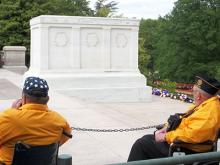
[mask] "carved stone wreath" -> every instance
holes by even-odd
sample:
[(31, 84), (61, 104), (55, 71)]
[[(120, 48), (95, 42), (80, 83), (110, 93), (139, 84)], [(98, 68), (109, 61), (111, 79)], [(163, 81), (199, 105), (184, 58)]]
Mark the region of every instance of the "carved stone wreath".
[(125, 48), (127, 46), (128, 40), (126, 36), (124, 35), (126, 34), (118, 34), (116, 37), (116, 46), (119, 48)]
[(87, 42), (87, 46), (90, 47), (96, 47), (98, 45), (99, 41), (99, 39), (96, 33), (88, 33), (87, 36), (86, 40)]
[(58, 32), (57, 34), (56, 32), (55, 39), (55, 45), (58, 47), (62, 47), (66, 46), (69, 41), (68, 40), (67, 34), (64, 32)]

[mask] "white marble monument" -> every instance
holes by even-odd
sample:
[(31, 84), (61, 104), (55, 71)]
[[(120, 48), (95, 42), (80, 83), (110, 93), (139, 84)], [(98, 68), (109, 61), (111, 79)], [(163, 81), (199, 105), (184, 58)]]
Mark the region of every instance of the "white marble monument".
[(50, 85), (50, 89), (55, 90), (61, 93), (77, 97), (88, 100), (102, 102), (126, 102), (149, 101), (151, 100), (151, 88), (146, 85), (146, 78), (139, 72), (138, 65), (138, 40), (139, 20), (133, 19), (111, 18), (84, 17), (70, 16), (51, 16), (44, 15), (34, 18), (30, 21), (31, 29), (31, 61), (29, 71), (25, 73), (25, 77), (33, 75), (42, 77), (46, 79)]
[(26, 48), (23, 46), (4, 46), (3, 49), (4, 55), (3, 59), (4, 63), (3, 68), (5, 68), (9, 70), (16, 71), (20, 73), (25, 73), (23, 72), (27, 71), (27, 67), (25, 65), (25, 54)]

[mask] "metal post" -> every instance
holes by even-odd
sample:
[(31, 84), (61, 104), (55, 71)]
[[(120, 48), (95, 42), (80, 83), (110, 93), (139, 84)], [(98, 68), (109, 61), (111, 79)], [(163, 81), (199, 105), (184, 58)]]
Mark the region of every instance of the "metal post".
[(220, 152), (209, 152), (205, 153), (195, 154), (182, 156), (170, 157), (157, 159), (153, 159), (137, 161), (130, 162), (126, 163), (122, 163), (112, 164), (110, 165), (157, 165), (161, 164), (166, 165), (186, 164), (188, 164), (196, 162), (208, 162), (215, 161), (219, 162), (220, 160)]
[(72, 156), (68, 154), (62, 154), (58, 156), (58, 165), (72, 165)]

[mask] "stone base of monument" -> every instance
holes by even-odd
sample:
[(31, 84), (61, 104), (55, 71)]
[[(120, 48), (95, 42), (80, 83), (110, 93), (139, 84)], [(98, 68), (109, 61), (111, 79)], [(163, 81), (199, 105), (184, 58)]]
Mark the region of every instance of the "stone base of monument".
[(28, 69), (26, 66), (7, 66), (3, 65), (3, 68), (16, 73), (23, 75)]
[(89, 101), (102, 102), (147, 102), (151, 100), (151, 97), (149, 91), (150, 91), (150, 87), (141, 87), (137, 88), (127, 87), (121, 88), (123, 87), (116, 88), (110, 87), (112, 88), (89, 88), (75, 89), (71, 89), (64, 91), (60, 91), (60, 93), (71, 96), (80, 98), (81, 99)]
[(69, 73), (51, 73), (37, 74), (29, 71), (25, 73), (25, 77), (32, 76), (38, 76), (42, 78), (46, 79), (51, 89), (59, 93), (70, 96), (79, 98), (87, 101), (104, 102), (146, 102), (151, 101), (151, 88), (145, 85), (146, 81), (145, 77), (139, 73), (140, 74), (134, 73), (120, 73), (115, 72), (111, 73)]

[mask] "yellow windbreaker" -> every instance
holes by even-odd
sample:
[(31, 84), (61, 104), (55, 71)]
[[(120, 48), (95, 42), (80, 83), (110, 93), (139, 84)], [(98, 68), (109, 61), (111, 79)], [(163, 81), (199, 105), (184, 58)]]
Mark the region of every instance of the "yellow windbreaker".
[(71, 130), (66, 120), (62, 116), (55, 112), (48, 109), (47, 105), (35, 104), (24, 104), (19, 110), (13, 109), (9, 109), (5, 111), (0, 113), (0, 161), (6, 163), (6, 165), (10, 165), (13, 157), (14, 146), (17, 141), (21, 141), (28, 144), (33, 145), (45, 145), (49, 144), (60, 141), (58, 142), (64, 143), (68, 138), (62, 134), (63, 130), (70, 134)]
[(185, 142), (192, 143), (199, 143), (204, 142), (209, 140), (214, 141), (218, 130), (220, 127), (220, 102), (217, 96), (216, 96), (207, 100), (197, 107), (196, 106), (195, 112), (188, 117), (187, 118), (183, 118), (180, 124), (177, 128), (177, 129), (166, 133), (166, 140), (169, 144), (173, 142), (174, 138)]

